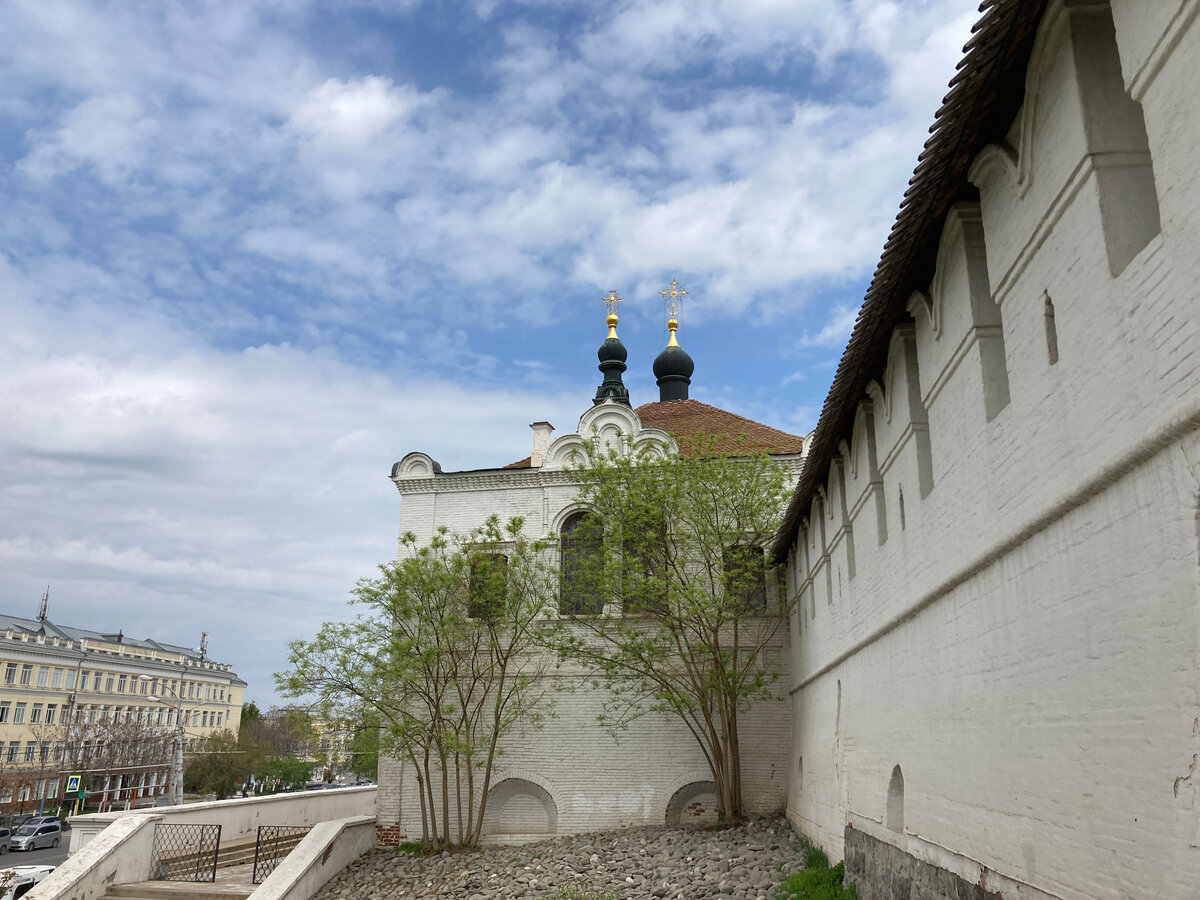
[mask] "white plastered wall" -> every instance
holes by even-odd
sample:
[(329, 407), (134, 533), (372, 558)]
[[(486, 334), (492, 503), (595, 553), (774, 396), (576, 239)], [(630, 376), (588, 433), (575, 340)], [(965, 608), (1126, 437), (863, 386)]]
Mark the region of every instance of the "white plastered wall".
[[(1069, 898), (1192, 897), (1200, 880), (1200, 820), (1192, 771), (1200, 745), (1200, 570), (1197, 429), (1200, 418), (1199, 190), (1200, 105), (1194, 92), (1200, 49), (1196, 2), (1114, 3), (1119, 79), (1141, 105), (1155, 189), (1127, 196), (1099, 176), (1115, 154), (1134, 154), (1135, 135), (1122, 146), (1129, 108), (1096, 130), (1097, 100), (1113, 90), (1079, 83), (1111, 65), (1088, 56), (1103, 51), (1105, 4), (1051, 3), (1029, 69), (1033, 91), (1008, 134), (1008, 147), (985, 151), (971, 173), (977, 185), (991, 299), (999, 306), (1010, 401), (989, 419), (970, 314), (967, 248), (956, 238), (944, 242), (929, 297), (912, 304), (915, 354), (929, 430), (933, 488), (923, 499), (914, 488), (920, 465), (901, 401), (906, 343), (893, 340), (885, 382), (870, 396), (888, 530), (880, 544), (862, 414), (847, 448), (846, 491), (855, 538), (855, 576), (828, 604), (827, 569), (847, 565), (834, 534), (824, 563), (815, 505), (788, 562), (802, 611), (792, 627), (793, 737), (789, 815), (797, 827), (839, 856), (847, 823), (1008, 896)], [(1137, 229), (1159, 214), (1162, 228), (1116, 271), (1111, 216), (1125, 204)], [(905, 828), (897, 835), (884, 822), (890, 774), (896, 764), (904, 771)], [(1052, 304), (1059, 359), (1050, 364), (1045, 298)]]

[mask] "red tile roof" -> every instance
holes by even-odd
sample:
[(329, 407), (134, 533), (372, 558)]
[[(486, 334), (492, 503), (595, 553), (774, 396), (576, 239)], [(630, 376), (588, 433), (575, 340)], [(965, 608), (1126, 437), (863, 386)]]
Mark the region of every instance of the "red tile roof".
[(711, 440), (711, 451), (719, 453), (760, 454), (800, 454), (805, 439), (692, 399), (678, 401), (654, 402), (637, 407), (635, 411), (644, 425), (662, 428), (672, 435), (685, 455), (695, 454), (697, 438), (706, 438), (706, 445)]
[(513, 469), (532, 468), (532, 458), (528, 456), (522, 459), (503, 466), (504, 469)]

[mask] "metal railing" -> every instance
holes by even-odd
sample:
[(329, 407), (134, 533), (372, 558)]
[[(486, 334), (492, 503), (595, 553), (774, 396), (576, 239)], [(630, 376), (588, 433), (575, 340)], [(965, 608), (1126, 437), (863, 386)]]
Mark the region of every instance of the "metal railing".
[(159, 881), (210, 882), (215, 881), (221, 830), (221, 825), (171, 824), (159, 822), (155, 825), (151, 879)]
[(310, 830), (312, 826), (259, 825), (257, 833), (252, 884), (259, 884), (267, 878), (284, 858), (288, 855)]

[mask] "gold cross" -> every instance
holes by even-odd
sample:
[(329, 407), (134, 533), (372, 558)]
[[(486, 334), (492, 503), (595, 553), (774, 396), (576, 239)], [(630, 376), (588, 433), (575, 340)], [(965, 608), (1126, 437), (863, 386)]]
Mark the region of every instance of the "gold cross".
[(607, 297), (601, 299), (606, 305), (609, 315), (616, 315), (618, 305), (623, 302), (623, 298), (619, 296), (615, 290), (610, 290)]
[(673, 279), (668, 288), (660, 292), (663, 299), (667, 302), (667, 306), (666, 310), (669, 318), (677, 318), (681, 309), (683, 297), (687, 295), (687, 291), (679, 287), (677, 280)]

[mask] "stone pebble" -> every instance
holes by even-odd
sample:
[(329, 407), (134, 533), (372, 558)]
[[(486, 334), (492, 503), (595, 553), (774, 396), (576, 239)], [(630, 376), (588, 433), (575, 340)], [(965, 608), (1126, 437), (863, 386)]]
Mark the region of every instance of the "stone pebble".
[(507, 900), (511, 898), (575, 898), (592, 894), (634, 900), (774, 900), (776, 885), (791, 873), (803, 867), (803, 853), (788, 823), (782, 819), (755, 819), (741, 826), (712, 830), (657, 826), (564, 836), (537, 842), (421, 856), (389, 850), (374, 850), (349, 865), (317, 894), (313, 900)]

